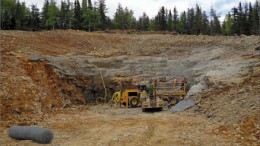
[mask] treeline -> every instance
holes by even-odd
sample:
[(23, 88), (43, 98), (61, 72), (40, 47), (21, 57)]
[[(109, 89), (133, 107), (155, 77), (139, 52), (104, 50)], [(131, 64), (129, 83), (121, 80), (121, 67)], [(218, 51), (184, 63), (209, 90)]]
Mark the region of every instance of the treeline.
[(126, 7), (124, 9), (120, 3), (112, 19), (107, 16), (107, 8), (104, 0), (90, 1), (92, 0), (82, 0), (81, 4), (78, 0), (74, 0), (74, 2), (70, 2), (70, 0), (61, 0), (61, 4), (58, 6), (55, 0), (45, 0), (44, 5), (41, 11), (34, 4), (27, 8), (25, 3), (18, 0), (1, 0), (1, 29), (8, 30), (12, 29), (23, 30), (30, 30), (35, 31), (39, 30), (60, 29), (73, 29), (91, 31), (114, 29), (129, 30), (129, 29), (145, 31), (166, 31), (184, 34), (227, 35), (239, 35), (243, 34), (248, 35), (255, 35), (259, 34), (260, 6), (257, 0), (254, 4), (246, 2), (242, 4), (241, 2), (227, 14), (225, 20), (221, 23), (219, 19), (220, 16), (212, 6), (209, 15), (197, 4), (194, 8), (190, 8), (185, 11), (179, 13), (176, 7), (171, 10), (162, 6), (155, 17), (151, 18), (144, 12), (142, 16), (138, 18), (134, 18), (134, 12)]

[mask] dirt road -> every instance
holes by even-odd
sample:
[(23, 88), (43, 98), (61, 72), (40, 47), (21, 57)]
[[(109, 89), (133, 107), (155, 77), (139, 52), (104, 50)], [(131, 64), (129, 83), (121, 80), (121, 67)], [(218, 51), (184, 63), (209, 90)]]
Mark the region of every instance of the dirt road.
[[(252, 145), (259, 145), (255, 137), (251, 136), (244, 137), (239, 133), (238, 129), (231, 129), (235, 127), (231, 127), (224, 126), (219, 123), (216, 123), (206, 118), (191, 112), (181, 113), (173, 113), (166, 109), (162, 112), (153, 112), (143, 113), (140, 108), (130, 109), (120, 108), (122, 109), (110, 108), (103, 106), (87, 107), (81, 106), (83, 107), (73, 107), (62, 111), (62, 113), (51, 115), (49, 118), (38, 124), (44, 127), (48, 127), (54, 131), (54, 139), (50, 145), (74, 145), (81, 146), (85, 145), (110, 146), (119, 145), (117, 146), (126, 145), (136, 146), (153, 145), (162, 145), (166, 146), (175, 145)], [(8, 138), (6, 131), (1, 132), (3, 145), (17, 145), (24, 146), (37, 144), (29, 140), (23, 141), (19, 141)]]

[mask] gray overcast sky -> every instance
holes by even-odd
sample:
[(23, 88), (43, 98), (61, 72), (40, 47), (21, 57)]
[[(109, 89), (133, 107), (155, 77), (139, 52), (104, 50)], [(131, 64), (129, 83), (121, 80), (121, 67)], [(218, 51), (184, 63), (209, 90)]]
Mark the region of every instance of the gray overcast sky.
[[(252, 4), (254, 4), (256, 0), (105, 0), (106, 6), (107, 4), (108, 11), (107, 15), (112, 19), (119, 2), (124, 8), (127, 7), (134, 11), (134, 16), (137, 18), (142, 15), (143, 12), (146, 12), (150, 18), (155, 16), (161, 6), (165, 6), (166, 8), (172, 10), (175, 5), (179, 13), (185, 10), (187, 10), (187, 8), (195, 7), (196, 3), (196, 2), (201, 6), (204, 11), (205, 9), (208, 13), (212, 4), (217, 11), (217, 12), (222, 14), (220, 15), (222, 15), (220, 19), (222, 20), (224, 19), (224, 15), (228, 12), (235, 6), (237, 7), (239, 2), (241, 1), (243, 2), (247, 1), (248, 2), (252, 2)], [(26, 1), (24, 2), (28, 5), (34, 4), (37, 4), (38, 8), (42, 9), (43, 4), (45, 0), (19, 0), (22, 1)], [(60, 5), (60, 0), (56, 0), (57, 4)], [(74, 0), (69, 1), (74, 2)], [(93, 4), (94, 0), (92, 0)]]

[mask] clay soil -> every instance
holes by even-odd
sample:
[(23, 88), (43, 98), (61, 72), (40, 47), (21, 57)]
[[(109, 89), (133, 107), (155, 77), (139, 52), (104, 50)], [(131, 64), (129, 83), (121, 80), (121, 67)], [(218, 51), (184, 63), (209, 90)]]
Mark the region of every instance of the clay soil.
[[(58, 30), (56, 31), (30, 32), (16, 31), (1, 31), (1, 96), (1, 116), (0, 141), (1, 145), (25, 145), (38, 145), (30, 140), (20, 141), (9, 138), (7, 131), (11, 125), (36, 125), (51, 129), (54, 133), (54, 139), (50, 145), (90, 145), (110, 146), (117, 145), (141, 145), (214, 145), (242, 145), (255, 146), (260, 145), (260, 91), (260, 81), (259, 70), (253, 70), (252, 75), (241, 78), (241, 82), (216, 88), (197, 96), (195, 106), (182, 112), (173, 112), (166, 108), (161, 112), (151, 112), (143, 113), (140, 107), (132, 109), (110, 107), (106, 104), (92, 105), (80, 102), (68, 103), (60, 96), (60, 87), (68, 89), (71, 97), (80, 97), (82, 91), (70, 83), (77, 79), (86, 84), (90, 84), (90, 79), (79, 76), (72, 79), (58, 74), (56, 69), (47, 64), (44, 59), (34, 63), (29, 59), (31, 55), (67, 56), (74, 55), (86, 55), (104, 57), (127, 55), (135, 57), (142, 56), (161, 56), (160, 52), (167, 52), (169, 58), (178, 58), (190, 56), (188, 49), (199, 47), (223, 47), (239, 49), (236, 53), (226, 52), (230, 55), (239, 56), (247, 49), (251, 49), (242, 58), (260, 59), (260, 53), (254, 50), (260, 44), (258, 36), (241, 36), (231, 37), (217, 36), (213, 37), (203, 36), (174, 36), (170, 34), (144, 34), (137, 32), (126, 33), (122, 32), (103, 32), (91, 33), (80, 31), (67, 30), (67, 31)], [(168, 43), (174, 37), (174, 42)]]
[[(54, 139), (51, 145), (101, 145), (99, 146), (108, 145), (134, 145), (142, 146), (145, 145), (219, 145), (257, 145), (254, 137), (243, 136), (234, 129), (209, 120), (202, 116), (187, 112), (188, 113), (174, 113), (170, 112), (166, 109), (161, 112), (153, 112), (143, 113), (140, 108), (131, 109), (119, 108), (111, 108), (105, 105), (100, 105), (98, 106), (83, 106), (72, 107), (56, 114), (49, 115), (47, 119), (37, 124), (44, 127), (48, 127), (54, 131), (55, 135)], [(6, 135), (6, 131), (3, 132), (2, 142), (6, 145), (37, 145), (29, 140), (23, 141), (19, 141), (11, 139)]]

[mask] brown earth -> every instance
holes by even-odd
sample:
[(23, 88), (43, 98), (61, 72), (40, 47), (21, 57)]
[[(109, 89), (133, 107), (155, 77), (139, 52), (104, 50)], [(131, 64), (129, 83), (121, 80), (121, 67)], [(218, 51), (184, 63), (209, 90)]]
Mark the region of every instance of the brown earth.
[[(119, 109), (109, 108), (105, 106), (87, 107), (79, 107), (79, 106), (63, 110), (63, 111), (56, 114), (49, 115), (47, 119), (38, 124), (44, 127), (47, 127), (53, 130), (55, 135), (54, 139), (50, 145), (112, 145), (136, 145), (140, 146), (147, 145), (168, 145), (166, 146), (175, 145), (257, 145), (256, 138), (251, 135), (243, 135), (244, 129), (233, 126), (231, 127), (215, 122), (209, 120), (200, 115), (192, 113), (174, 113), (167, 111), (152, 113), (142, 113), (141, 108), (131, 109), (127, 109), (123, 108)], [(5, 145), (34, 145), (36, 144), (28, 140), (22, 141), (13, 140), (6, 135), (4, 130), (2, 140)]]
[[(70, 30), (64, 31), (58, 30), (56, 31), (28, 32), (18, 31), (1, 31), (1, 106), (1, 144), (6, 145), (36, 145), (30, 141), (17, 141), (9, 138), (7, 134), (7, 128), (12, 125), (29, 125), (33, 124), (52, 129), (55, 134), (52, 145), (260, 145), (260, 64), (260, 52), (256, 49), (260, 43), (259, 36), (235, 36), (231, 37), (219, 36), (188, 36), (164, 34), (120, 33), (91, 33)], [(164, 57), (184, 64), (188, 68), (196, 64), (197, 68), (193, 70), (195, 74), (189, 77), (193, 85), (203, 81), (207, 81), (207, 88), (191, 96), (197, 101), (195, 106), (180, 113), (172, 112), (166, 109), (160, 113), (142, 113), (140, 108), (134, 109), (115, 109), (102, 105), (90, 106), (85, 104), (93, 103), (83, 99), (89, 96), (86, 92), (91, 86), (93, 80), (100, 80), (98, 71), (95, 76), (82, 74), (71, 75), (64, 73), (64, 69), (56, 66), (49, 60), (59, 57), (63, 59), (80, 56), (92, 56), (101, 61), (95, 66), (108, 70), (116, 68), (121, 64), (128, 63), (116, 58), (125, 55), (132, 59), (146, 57), (157, 58)], [(114, 79), (129, 78), (120, 74), (112, 76), (107, 73), (104, 78), (108, 88), (117, 85)], [(70, 72), (79, 70), (81, 64), (75, 65), (74, 60), (64, 60), (64, 64), (70, 67)], [(120, 64), (105, 62), (101, 60), (114, 56)], [(202, 67), (211, 65), (203, 62), (217, 60), (218, 64), (212, 62), (213, 68)], [(101, 80), (95, 85), (101, 90), (99, 96), (103, 95)], [(36, 55), (41, 57), (38, 59), (33, 59)], [(139, 75), (134, 73), (130, 71), (132, 76)], [(196, 59), (205, 61), (197, 63)], [(221, 66), (218, 70), (212, 69)]]

